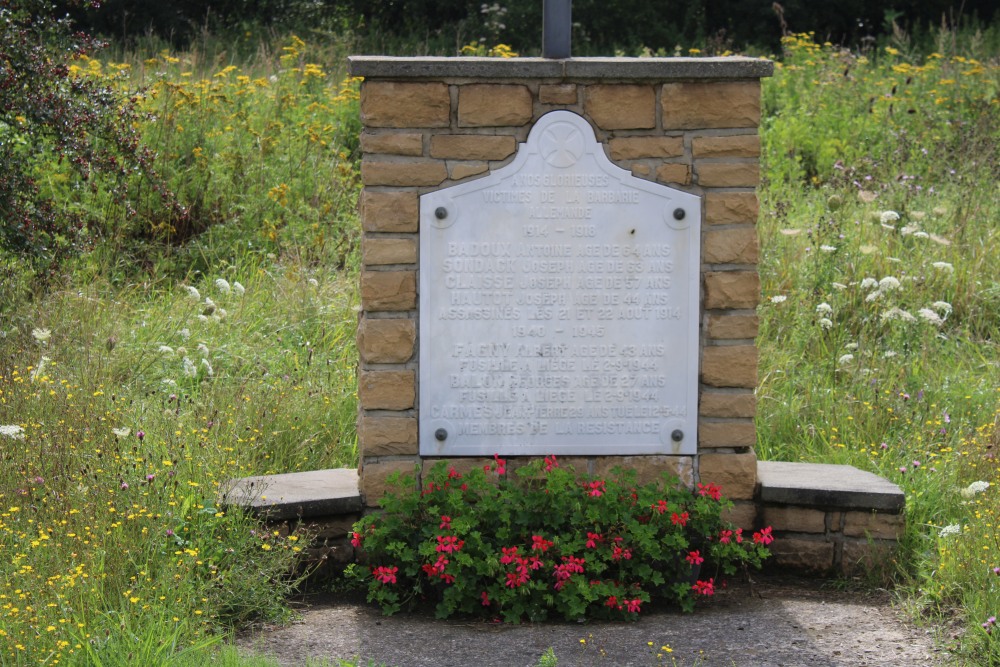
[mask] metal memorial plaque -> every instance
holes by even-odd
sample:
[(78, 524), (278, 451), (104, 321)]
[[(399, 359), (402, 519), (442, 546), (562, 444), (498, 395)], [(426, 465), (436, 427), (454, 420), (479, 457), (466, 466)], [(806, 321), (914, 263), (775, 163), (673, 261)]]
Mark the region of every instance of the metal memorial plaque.
[(510, 164), (480, 179), (423, 195), (420, 199), (420, 301), (419, 442), (422, 456), (691, 454), (696, 452), (697, 435), (700, 199), (696, 196), (637, 178), (610, 162), (587, 120), (569, 111), (554, 111), (540, 118)]

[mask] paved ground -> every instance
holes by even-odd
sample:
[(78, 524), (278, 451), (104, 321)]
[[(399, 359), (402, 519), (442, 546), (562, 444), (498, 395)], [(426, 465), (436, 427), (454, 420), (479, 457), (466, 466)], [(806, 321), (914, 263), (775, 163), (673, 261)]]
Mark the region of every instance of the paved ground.
[[(261, 628), (238, 641), (245, 650), (276, 656), (284, 666), (304, 666), (309, 659), (357, 658), (394, 667), (531, 667), (552, 646), (560, 667), (599, 665), (619, 666), (788, 667), (932, 666), (948, 664), (948, 656), (934, 645), (932, 631), (906, 624), (891, 604), (891, 596), (884, 592), (843, 591), (813, 580), (762, 578), (752, 587), (744, 583), (721, 592), (691, 615), (667, 610), (650, 613), (635, 623), (542, 624), (508, 625), (475, 622), (441, 621), (414, 615), (381, 616), (377, 610), (355, 601), (339, 601), (329, 596), (311, 598), (304, 602), (297, 620), (289, 626)], [(674, 651), (658, 659), (653, 648), (669, 645)]]

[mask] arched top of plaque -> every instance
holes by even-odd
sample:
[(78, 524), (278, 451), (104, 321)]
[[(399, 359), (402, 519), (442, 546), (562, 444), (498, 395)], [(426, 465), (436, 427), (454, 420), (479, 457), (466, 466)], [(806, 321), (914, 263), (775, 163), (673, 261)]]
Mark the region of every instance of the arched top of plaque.
[(698, 196), (635, 177), (610, 161), (587, 119), (563, 109), (539, 118), (511, 162), (483, 177), (420, 196), (419, 437), (422, 456), (577, 454), (581, 455), (694, 454), (697, 446), (698, 346), (701, 202)]

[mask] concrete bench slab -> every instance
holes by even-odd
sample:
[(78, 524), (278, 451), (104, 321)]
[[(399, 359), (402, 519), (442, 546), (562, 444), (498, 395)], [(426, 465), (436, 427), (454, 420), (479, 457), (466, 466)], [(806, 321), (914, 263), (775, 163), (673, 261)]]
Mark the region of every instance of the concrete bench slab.
[(847, 465), (788, 462), (761, 462), (757, 464), (759, 489), (758, 500), (766, 504), (783, 504), (801, 506), (832, 507), (847, 509), (872, 510), (891, 513), (900, 513), (905, 505), (905, 495), (897, 485), (872, 473)]
[(359, 477), (356, 469), (328, 469), (322, 470), (241, 478), (225, 482), (220, 495), (220, 504), (243, 507), (271, 521), (354, 513), (362, 511), (362, 502), (359, 490)]

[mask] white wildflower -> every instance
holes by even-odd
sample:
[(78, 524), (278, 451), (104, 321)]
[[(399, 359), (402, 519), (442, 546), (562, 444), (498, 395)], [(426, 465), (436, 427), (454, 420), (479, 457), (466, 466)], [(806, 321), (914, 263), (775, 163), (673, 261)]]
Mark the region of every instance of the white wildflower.
[(25, 438), (23, 426), (15, 425), (0, 425), (0, 434), (9, 438), (17, 440), (22, 440)]
[(46, 328), (36, 328), (32, 330), (32, 335), (37, 342), (44, 345), (50, 339), (51, 335), (51, 331)]
[(130, 435), (131, 429), (127, 427), (122, 427), (120, 428), (111, 428), (112, 432), (116, 437), (120, 438), (124, 438)]
[(826, 318), (822, 318), (818, 320), (818, 324), (822, 329), (827, 330), (831, 329), (833, 327), (833, 323), (830, 319)]
[(212, 376), (214, 373), (213, 369), (208, 359), (203, 358), (201, 361), (201, 365), (205, 368), (208, 376)]
[(897, 278), (891, 276), (887, 276), (882, 278), (879, 282), (879, 288), (884, 291), (887, 291), (899, 288), (901, 283)]
[(51, 360), (48, 356), (42, 356), (39, 361), (36, 367), (31, 371), (30, 375), (30, 379), (33, 381), (42, 376), (46, 367)]
[(946, 537), (961, 534), (961, 526), (958, 524), (951, 524), (940, 529), (939, 533), (939, 537)]
[(922, 211), (912, 211), (909, 213), (909, 217), (915, 220), (920, 221), (924, 220), (926, 216), (926, 212)]
[(980, 480), (973, 482), (965, 488), (961, 489), (960, 494), (964, 499), (970, 499), (979, 493), (986, 491), (990, 486), (989, 482)]
[(164, 354), (168, 354), (172, 355), (175, 352), (173, 348), (167, 345), (160, 345), (157, 351)]
[(834, 246), (828, 245), (826, 245), (825, 244), (820, 246), (820, 250), (827, 253), (832, 253), (836, 251), (838, 249)]
[(208, 322), (209, 318), (203, 314), (199, 314), (197, 317), (198, 320), (202, 322)]
[(191, 334), (189, 329), (187, 328), (182, 328), (178, 333), (182, 340), (186, 340), (189, 338)]
[(853, 354), (848, 353), (841, 356), (838, 360), (838, 365), (845, 365), (853, 362), (855, 358)]
[(833, 288), (837, 289), (838, 290), (846, 290), (848, 286), (845, 284), (837, 282), (832, 282), (831, 284)]
[(919, 316), (926, 321), (936, 326), (941, 326), (944, 322), (935, 311), (929, 308), (921, 308), (918, 312)]
[(890, 210), (886, 210), (881, 213), (879, 217), (881, 223), (885, 224), (894, 222), (899, 220), (900, 216), (897, 212)]
[(941, 261), (933, 262), (932, 266), (936, 269), (943, 271), (947, 273), (954, 273), (954, 268), (952, 264), (947, 262)]
[(167, 378), (162, 380), (161, 379), (161, 383), (168, 386), (173, 387), (177, 386), (177, 385), (176, 381), (172, 379)]
[(770, 298), (771, 303), (779, 304), (784, 302), (788, 299), (786, 295), (775, 295)]
[(880, 317), (882, 321), (900, 320), (908, 322), (915, 322), (916, 318), (910, 313), (897, 307), (894, 307), (882, 313)]
[(215, 316), (220, 320), (224, 319), (228, 316), (228, 312), (223, 308), (220, 308), (216, 311)]
[(940, 217), (945, 215), (949, 212), (945, 207), (939, 206), (932, 209), (932, 213), (936, 216)]
[(929, 238), (930, 236), (927, 232), (921, 231), (916, 231), (913, 235), (914, 238), (925, 239)]
[(200, 353), (204, 356), (208, 356), (210, 352), (208, 347), (203, 343), (199, 343), (196, 349)]
[(243, 285), (239, 282), (234, 282), (232, 285), (233, 290), (237, 295), (241, 296), (245, 294), (245, 289)]
[(875, 290), (866, 296), (866, 302), (872, 303), (877, 300), (883, 296), (883, 292), (880, 290)]
[(176, 352), (177, 356), (183, 357), (187, 356), (187, 351), (185, 347), (181, 346), (176, 349)]
[(860, 285), (861, 289), (866, 290), (877, 287), (879, 283), (877, 280), (871, 277), (866, 277), (861, 281)]
[(318, 280), (314, 278), (309, 278), (307, 282), (310, 286), (318, 288), (319, 284)]
[(859, 346), (858, 345), (858, 344), (854, 342), (850, 342), (850, 343), (845, 344), (844, 348), (848, 350), (857, 350)]
[(217, 307), (214, 301), (211, 298), (207, 297), (205, 299), (205, 304), (203, 312), (204, 315), (210, 315), (214, 313)]
[(895, 357), (898, 353), (892, 350), (887, 350), (883, 353), (882, 357), (887, 359)]
[(187, 292), (189, 297), (195, 300), (200, 300), (201, 298), (199, 291), (193, 286), (188, 285), (184, 287)]
[(185, 357), (183, 360), (183, 366), (184, 374), (189, 377), (197, 377), (197, 368), (189, 357)]
[(220, 291), (225, 294), (229, 294), (231, 291), (231, 287), (228, 281), (222, 278), (215, 279), (215, 287)]
[(935, 301), (931, 306), (934, 310), (940, 313), (944, 313), (946, 315), (952, 313), (952, 307), (950, 303), (942, 301)]
[(822, 302), (816, 306), (816, 313), (823, 315), (831, 314), (833, 311), (832, 307), (826, 302)]
[(900, 234), (904, 236), (908, 236), (915, 233), (919, 230), (919, 226), (915, 224), (909, 224), (900, 228)]

